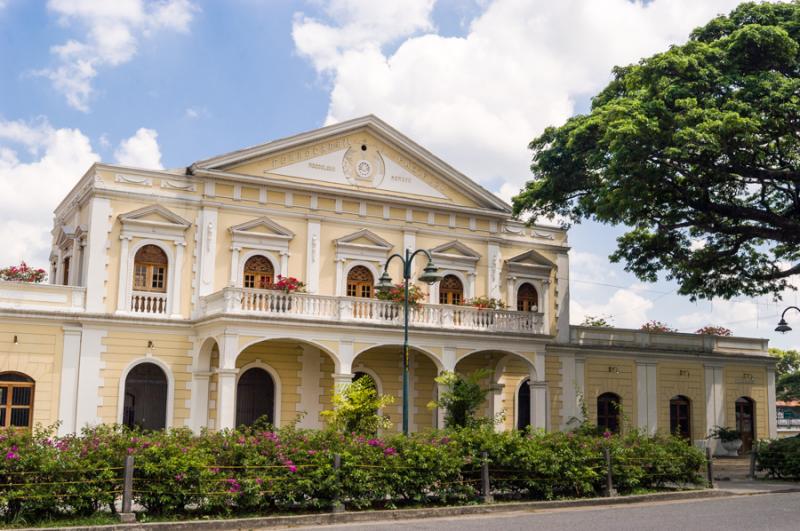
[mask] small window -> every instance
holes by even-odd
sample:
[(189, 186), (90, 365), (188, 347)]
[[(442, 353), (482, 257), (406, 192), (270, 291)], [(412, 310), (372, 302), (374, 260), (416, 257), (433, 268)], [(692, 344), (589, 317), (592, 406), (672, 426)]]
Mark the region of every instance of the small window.
[(346, 292), (348, 297), (373, 298), (374, 281), (373, 276), (368, 268), (359, 265), (354, 267), (348, 272), (347, 281), (347, 288)]
[(257, 255), (248, 259), (245, 264), (244, 271), (243, 285), (245, 288), (266, 289), (270, 289), (274, 282), (274, 269), (272, 263), (265, 256)]
[(619, 412), (621, 401), (620, 397), (613, 393), (602, 393), (597, 400), (597, 426), (602, 430), (606, 430), (612, 433), (618, 433), (620, 429)]
[(462, 304), (464, 297), (464, 289), (461, 281), (456, 275), (446, 275), (440, 283), (439, 290), (439, 304), (459, 305)]
[(136, 253), (134, 261), (134, 290), (141, 291), (161, 292), (166, 293), (166, 278), (168, 262), (167, 256), (161, 248), (155, 245), (145, 245)]
[(531, 284), (526, 282), (519, 287), (517, 295), (517, 310), (527, 312), (533, 311), (534, 313), (538, 308), (538, 295), (536, 289)]
[(7, 428), (7, 427), (28, 429), (32, 427), (33, 410), (34, 381), (26, 375), (8, 372), (9, 373), (0, 373), (0, 428)]

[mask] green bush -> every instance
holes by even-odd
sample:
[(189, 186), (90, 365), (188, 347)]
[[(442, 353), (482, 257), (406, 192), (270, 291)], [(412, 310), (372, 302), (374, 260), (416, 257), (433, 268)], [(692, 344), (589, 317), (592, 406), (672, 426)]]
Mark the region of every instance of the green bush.
[(800, 437), (792, 437), (763, 442), (759, 443), (755, 448), (758, 469), (762, 471), (767, 471), (769, 477), (785, 479), (796, 479), (800, 478)]

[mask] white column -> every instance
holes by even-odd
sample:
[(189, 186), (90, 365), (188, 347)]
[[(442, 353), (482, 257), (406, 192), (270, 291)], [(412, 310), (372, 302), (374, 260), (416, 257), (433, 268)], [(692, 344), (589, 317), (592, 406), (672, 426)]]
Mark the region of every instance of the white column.
[(71, 264), (68, 281), (69, 285), (75, 286), (80, 285), (79, 281), (81, 272), (80, 253), (81, 246), (79, 238), (75, 238), (73, 239)]
[[(503, 396), (505, 385), (497, 383), (492, 386), (491, 395), (491, 400), (492, 410), (491, 412), (492, 418), (496, 418), (496, 416), (504, 410), (503, 405)], [(495, 431), (505, 431), (505, 425), (501, 423), (495, 425)]]
[[(101, 373), (102, 362), (101, 357), (105, 349), (103, 338), (108, 334), (106, 330), (85, 327), (82, 331), (78, 371), (77, 402), (75, 420), (75, 429), (78, 430), (87, 425), (96, 425), (100, 423), (100, 419), (98, 415), (98, 408), (100, 404), (100, 388), (103, 384)], [(121, 381), (118, 385), (124, 385), (125, 381)]]
[(348, 385), (352, 384), (353, 373), (333, 373), (332, 375), (334, 383), (334, 392), (338, 394), (342, 393)]
[(535, 381), (536, 374), (532, 372), (530, 376), (529, 387), (530, 385), (530, 397), (531, 403), (530, 407), (531, 415), (531, 426), (535, 428), (546, 429), (547, 406), (546, 391), (546, 381)]
[(344, 296), (343, 287), (345, 282), (344, 275), (344, 259), (336, 259), (336, 275), (335, 296)]
[[(456, 347), (444, 346), (442, 353), (442, 372), (454, 372), (456, 364)], [(445, 421), (446, 409), (441, 407), (437, 409), (437, 426), (440, 430), (445, 427)], [(437, 383), (437, 399), (445, 393), (449, 391), (449, 386)]]
[(199, 433), (203, 427), (208, 427), (209, 397), (209, 383), (211, 372), (207, 371), (193, 371), (192, 376), (191, 401), (191, 428), (195, 433)]
[[(569, 268), (569, 258), (567, 253), (559, 253), (556, 261), (557, 269), (557, 284), (556, 282), (557, 297), (556, 301), (557, 307), (556, 321), (557, 333), (557, 342), (562, 343), (568, 343), (570, 334), (569, 323), (570, 325), (570, 317)], [(547, 305), (552, 304), (548, 296)]]
[(768, 408), (768, 438), (777, 438), (777, 422), (776, 399), (776, 388), (775, 367), (771, 366), (767, 368), (767, 386)]
[(321, 222), (319, 218), (309, 218), (307, 226), (307, 230), (306, 277), (305, 282), (309, 293), (319, 293), (320, 260), (321, 234)]
[(320, 386), (321, 374), (321, 354), (317, 349), (309, 345), (304, 344), (300, 347), (302, 351), (300, 356), (301, 366), (300, 376), (302, 393), (301, 391), (300, 400), (297, 405), (297, 413), (305, 413), (299, 426), (303, 428), (316, 429), (320, 428), (320, 420), (321, 404), (320, 397), (322, 390)]
[(76, 432), (77, 401), (82, 327), (78, 326), (64, 325), (63, 329), (64, 335), (62, 361), (58, 419), (61, 423), (58, 430), (60, 436)]
[[(445, 429), (445, 423), (446, 409), (439, 406), (436, 410), (436, 419), (437, 423), (436, 425), (437, 429)], [(436, 383), (437, 387), (437, 402), (441, 397), (442, 395), (446, 393), (450, 390), (449, 386), (444, 384)]]
[(291, 276), (289, 272), (288, 265), (289, 254), (288, 251), (280, 251), (280, 267), (281, 269), (280, 274), (285, 277)]
[(502, 256), (499, 244), (496, 242), (488, 242), (488, 249), (489, 274), (487, 290), (489, 298), (502, 299), (501, 290)]
[(516, 276), (510, 276), (507, 280), (507, 296), (506, 301), (508, 309), (515, 310), (517, 309), (517, 294), (515, 289), (516, 281)]
[(640, 429), (644, 429), (649, 435), (653, 435), (657, 427), (657, 402), (656, 379), (656, 364), (653, 362), (642, 362), (636, 361), (637, 377), (637, 425)]
[(121, 246), (119, 261), (119, 266), (117, 312), (125, 312), (129, 311), (129, 303), (127, 295), (127, 288), (128, 284), (131, 280), (129, 276), (128, 266), (130, 261), (129, 251), (129, 247), (132, 237), (128, 236), (120, 236)]
[(111, 220), (112, 211), (109, 199), (105, 198), (93, 197), (91, 200), (87, 244), (88, 266), (86, 276), (87, 280), (86, 287), (86, 310), (91, 313), (106, 313), (105, 294), (107, 275), (107, 270), (106, 266), (108, 233), (111, 227)]
[(240, 286), (239, 277), (239, 264), (241, 247), (235, 246), (230, 247), (231, 253), (231, 261), (230, 265), (229, 286)]
[(184, 252), (186, 246), (186, 242), (176, 242), (175, 247), (175, 263), (168, 274), (172, 283), (170, 300), (168, 300), (169, 310), (172, 318), (181, 318), (182, 314), (182, 295)]
[[(550, 280), (543, 280), (541, 283), (541, 295), (542, 303), (538, 310), (543, 313), (544, 329), (544, 333), (547, 334), (551, 333), (551, 309), (550, 284)], [(515, 305), (514, 309), (516, 309)]]
[[(706, 408), (707, 432), (709, 432), (716, 426), (725, 426), (724, 388), (723, 369), (721, 365), (706, 364), (704, 368), (705, 372)], [(716, 454), (719, 446), (719, 441), (715, 439), (708, 439), (708, 443), (711, 447), (713, 453)]]
[(562, 400), (562, 407), (561, 412), (562, 424), (559, 429), (568, 429), (577, 424), (576, 421), (580, 416), (576, 377), (576, 362), (574, 353), (567, 353), (559, 356), (561, 362)]
[(471, 271), (466, 273), (467, 279), (466, 294), (466, 298), (469, 299), (476, 297), (476, 273)]
[(216, 428), (220, 430), (228, 428), (234, 428), (236, 404), (235, 405), (236, 378), (239, 370), (234, 367), (229, 369), (217, 369), (217, 417)]
[(80, 240), (79, 251), (79, 257), (80, 255), (79, 263), (79, 273), (78, 282), (80, 286), (86, 286), (86, 279), (85, 272), (86, 274), (85, 255), (85, 246), (86, 244), (84, 240)]

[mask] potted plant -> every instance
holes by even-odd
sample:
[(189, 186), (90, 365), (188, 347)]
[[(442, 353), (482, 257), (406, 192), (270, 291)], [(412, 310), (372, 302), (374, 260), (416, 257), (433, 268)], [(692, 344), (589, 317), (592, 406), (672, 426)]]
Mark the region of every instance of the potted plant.
[(465, 305), (474, 307), (480, 309), (503, 309), (507, 306), (500, 299), (490, 298), (486, 296), (482, 296), (466, 300)]
[(44, 281), (47, 276), (45, 270), (40, 268), (32, 268), (23, 261), (17, 266), (11, 266), (0, 269), (0, 280), (17, 282), (40, 283)]
[[(376, 297), (380, 300), (388, 301), (396, 303), (403, 303), (404, 299), (404, 283), (398, 283), (388, 290), (384, 291), (376, 290)], [(424, 299), (425, 295), (421, 288), (414, 284), (409, 284), (409, 288), (408, 299), (409, 305), (414, 306), (421, 302)]]
[(742, 445), (741, 433), (736, 429), (718, 426), (715, 426), (708, 437), (718, 439), (728, 456), (737, 456), (739, 450)]
[(305, 292), (305, 284), (294, 277), (285, 277), (278, 274), (277, 279), (278, 281), (272, 284), (272, 289), (282, 291), (287, 294), (296, 293), (301, 293)]

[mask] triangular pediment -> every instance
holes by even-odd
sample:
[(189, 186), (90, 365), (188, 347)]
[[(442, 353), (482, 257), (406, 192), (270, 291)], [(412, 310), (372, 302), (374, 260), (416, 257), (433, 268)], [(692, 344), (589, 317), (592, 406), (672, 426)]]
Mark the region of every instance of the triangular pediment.
[(431, 249), (431, 252), (435, 258), (448, 258), (473, 261), (477, 262), (481, 257), (481, 255), (466, 245), (454, 239), (453, 241), (440, 245)]
[(555, 264), (539, 253), (534, 250), (530, 250), (507, 260), (508, 271), (513, 273), (540, 277), (549, 275), (552, 269), (555, 268)]
[(123, 225), (145, 225), (160, 226), (185, 229), (191, 226), (190, 222), (160, 205), (150, 205), (125, 214), (121, 214), (119, 218)]
[(367, 248), (374, 248), (388, 251), (394, 246), (389, 242), (367, 229), (361, 229), (361, 230), (335, 240), (336, 247), (349, 246), (359, 246)]
[(266, 217), (263, 217), (234, 226), (229, 229), (232, 233), (260, 235), (266, 235), (290, 239), (294, 237), (294, 233), (290, 230), (275, 222)]
[(437, 202), (443, 204), (480, 208), (509, 213), (511, 208), (496, 196), (450, 166), (375, 116), (370, 115), (330, 126), (197, 162), (191, 166), (191, 170), (210, 172), (221, 177), (232, 174), (262, 177), (266, 180), (314, 185), (332, 189), (348, 189), (371, 194)]

